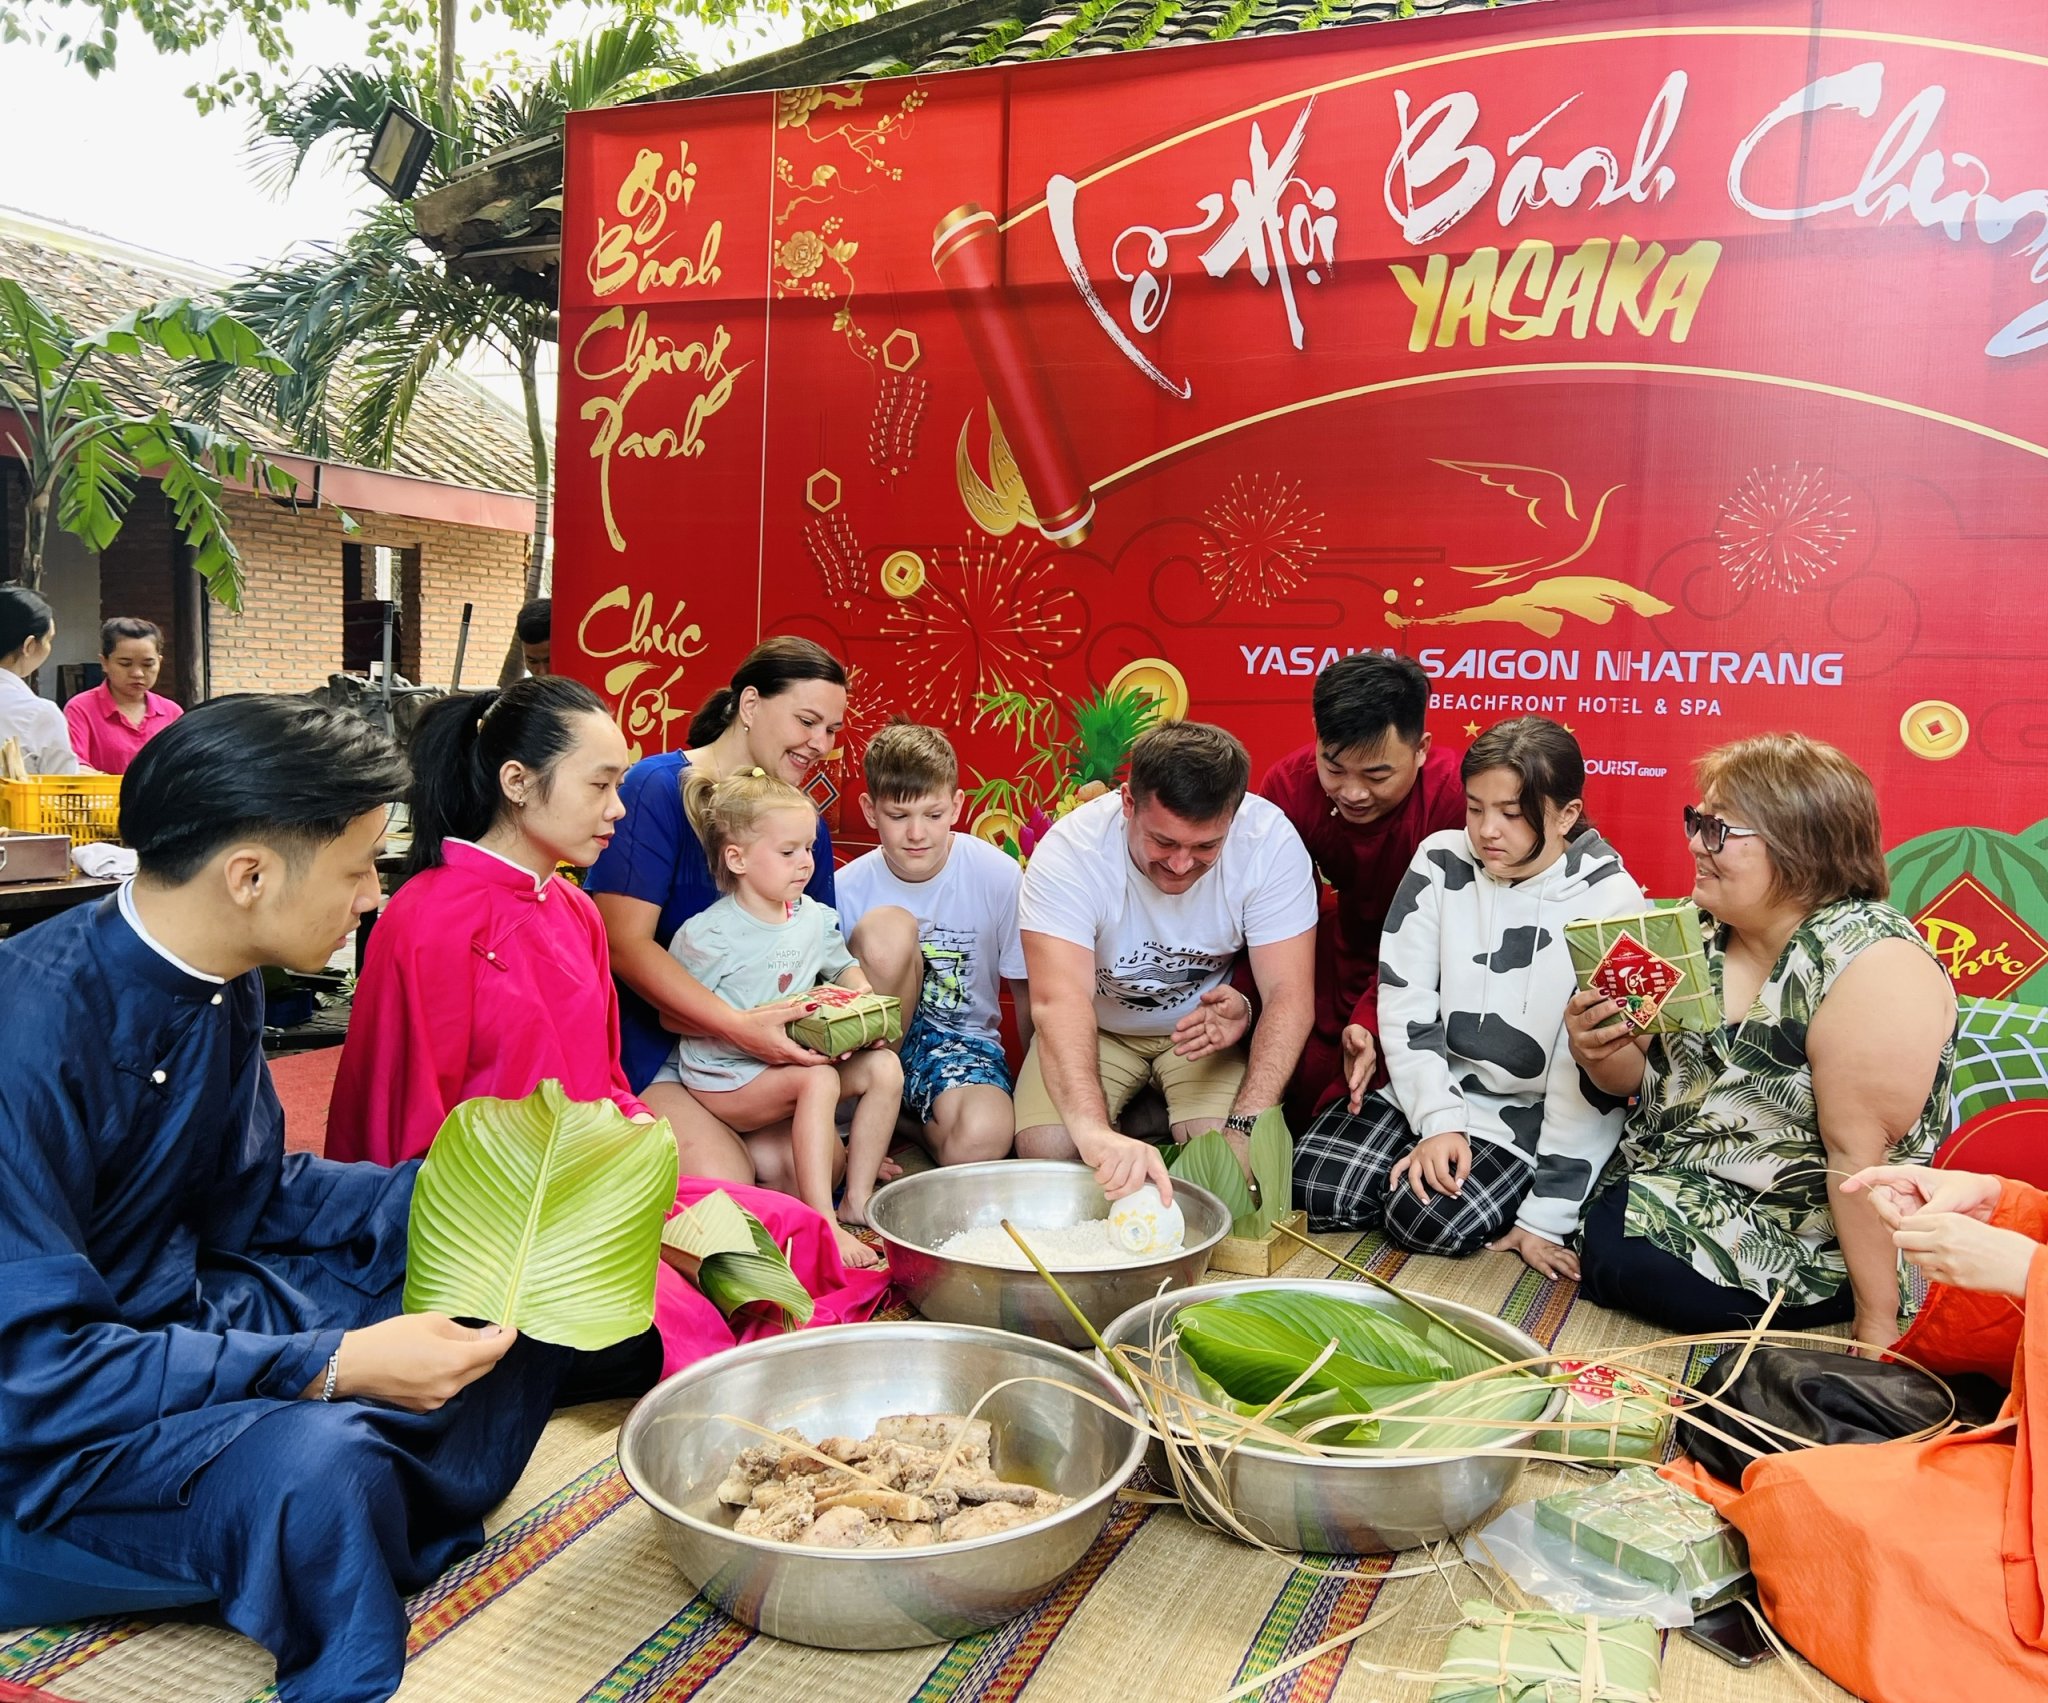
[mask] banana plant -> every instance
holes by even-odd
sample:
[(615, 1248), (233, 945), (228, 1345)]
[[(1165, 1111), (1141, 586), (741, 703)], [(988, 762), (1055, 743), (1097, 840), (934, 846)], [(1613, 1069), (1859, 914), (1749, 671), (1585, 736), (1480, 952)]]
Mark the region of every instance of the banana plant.
[[(295, 482), (233, 432), (175, 416), (165, 405), (143, 412), (124, 404), (97, 376), (110, 363), (161, 354), (177, 361), (204, 360), (233, 370), (283, 376), (291, 369), (250, 327), (226, 312), (181, 298), (165, 299), (82, 334), (14, 279), (0, 277), (0, 410), (0, 438), (26, 469), (28, 492), (20, 581), (40, 590), (51, 521), (98, 552), (118, 537), (142, 477), (158, 481), (210, 594), (230, 609), (240, 609), (243, 567), (222, 499), (229, 486), (287, 494)], [(159, 385), (145, 366), (136, 388), (154, 393)]]

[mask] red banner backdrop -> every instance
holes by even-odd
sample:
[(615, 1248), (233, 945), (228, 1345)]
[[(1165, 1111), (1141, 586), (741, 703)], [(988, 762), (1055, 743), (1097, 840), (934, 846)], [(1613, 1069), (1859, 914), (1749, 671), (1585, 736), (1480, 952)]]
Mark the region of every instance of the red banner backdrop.
[(1306, 738), (1314, 673), (1363, 647), (1414, 653), (1436, 680), (1435, 736), (1457, 746), (1506, 715), (1546, 712), (1575, 730), (1592, 764), (1591, 807), (1653, 891), (1682, 891), (1689, 761), (1735, 735), (1792, 727), (1844, 745), (1877, 777), (1901, 890), (1969, 992), (2048, 998), (2048, 704), (2038, 572), (2048, 534), (2048, 22), (1998, 0), (1776, 0), (1694, 5), (1555, 3), (1248, 42), (578, 114), (570, 125), (562, 300), (556, 656), (604, 690), (639, 748), (679, 745), (689, 711), (766, 632), (814, 636), (854, 669), (845, 759), (819, 790), (855, 787), (862, 741), (897, 711), (953, 730), (989, 836), (1010, 835), (1128, 744), (1128, 689), (1241, 733), (1260, 766)]

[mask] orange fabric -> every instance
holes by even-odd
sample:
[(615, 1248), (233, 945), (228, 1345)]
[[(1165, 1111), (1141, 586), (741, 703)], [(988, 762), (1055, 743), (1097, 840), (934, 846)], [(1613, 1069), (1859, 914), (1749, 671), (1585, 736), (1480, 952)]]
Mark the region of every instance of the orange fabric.
[[(1763, 1609), (1782, 1636), (1831, 1678), (1870, 1703), (1928, 1703), (1935, 1699), (1997, 1700), (2048, 1697), (2048, 1245), (2030, 1266), (2025, 1323), (2010, 1369), (2014, 1392), (1997, 1424), (1927, 1442), (1832, 1446), (1767, 1457), (1748, 1467), (1739, 1495), (1708, 1495), (1747, 1538)], [(2010, 1182), (2000, 1200), (1997, 1223), (2048, 1240), (2048, 1195)]]
[(1689, 1456), (1679, 1455), (1659, 1469), (1660, 1475), (1670, 1483), (1698, 1497), (1725, 1515), (1728, 1506), (1741, 1494), (1739, 1490), (1710, 1474)]
[[(2018, 1350), (2023, 1314), (2008, 1297), (1984, 1294), (1935, 1284), (1895, 1351), (1902, 1357), (1940, 1374), (1979, 1373), (2009, 1384)], [(2048, 1241), (2048, 1195), (2026, 1183), (2006, 1180), (1992, 1222), (2040, 1241)]]

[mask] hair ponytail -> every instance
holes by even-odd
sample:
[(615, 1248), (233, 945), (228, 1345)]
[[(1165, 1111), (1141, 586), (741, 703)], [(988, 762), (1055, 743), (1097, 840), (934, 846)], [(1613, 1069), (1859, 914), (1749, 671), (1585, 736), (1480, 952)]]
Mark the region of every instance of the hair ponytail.
[(805, 793), (758, 768), (748, 768), (719, 780), (704, 767), (693, 765), (684, 773), (680, 795), (685, 816), (702, 845), (714, 882), (722, 892), (731, 892), (736, 883), (724, 860), (726, 847), (746, 843), (755, 837), (760, 819), (776, 810), (802, 810), (816, 816), (816, 804)]
[(38, 593), (16, 584), (0, 585), (0, 659), (12, 656), (24, 649), (29, 640), (47, 637), (54, 627), (54, 615), (51, 605)]
[(838, 659), (816, 642), (793, 635), (777, 635), (758, 644), (742, 661), (729, 683), (710, 694), (693, 717), (686, 732), (687, 748), (698, 749), (715, 741), (732, 727), (741, 696), (751, 687), (761, 698), (773, 698), (801, 681), (813, 680), (846, 687), (847, 671)]
[(716, 741), (730, 726), (736, 714), (738, 695), (731, 686), (721, 686), (711, 693), (693, 716), (686, 730), (685, 742), (688, 749), (699, 749)]
[(479, 722), (504, 696), (498, 690), (445, 698), (430, 705), (419, 718), (410, 746), (415, 778), (408, 795), (412, 841), (404, 868), (405, 878), (441, 864), (443, 843), (449, 837), (473, 840), (488, 832), (497, 817), (500, 790), (495, 773), (486, 771), (478, 755)]
[(441, 864), (445, 839), (477, 840), (489, 831), (508, 807), (499, 777), (506, 762), (517, 762), (535, 774), (543, 797), (552, 784), (553, 770), (575, 741), (575, 718), (589, 713), (606, 714), (602, 701), (588, 687), (563, 675), (524, 678), (511, 687), (445, 698), (430, 705), (419, 720), (411, 746), (414, 780), (408, 797), (413, 837), (403, 874), (406, 878)]

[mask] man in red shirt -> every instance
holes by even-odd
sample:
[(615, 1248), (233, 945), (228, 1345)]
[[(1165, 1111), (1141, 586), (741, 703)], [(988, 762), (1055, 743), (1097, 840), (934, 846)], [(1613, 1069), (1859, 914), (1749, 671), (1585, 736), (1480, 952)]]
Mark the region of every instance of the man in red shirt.
[(1320, 674), (1311, 697), (1316, 739), (1273, 765), (1259, 791), (1286, 814), (1304, 841), (1324, 882), (1316, 944), (1316, 1005), (1314, 1026), (1283, 1103), (1291, 1129), (1304, 1130), (1322, 1107), (1347, 1094), (1355, 1110), (1365, 1091), (1385, 1079), (1376, 1042), (1379, 944), (1388, 907), (1421, 842), (1432, 833), (1464, 825), (1465, 803), (1458, 756), (1433, 745), (1424, 724), (1432, 688), (1422, 667), (1413, 658), (1368, 652), (1341, 659)]

